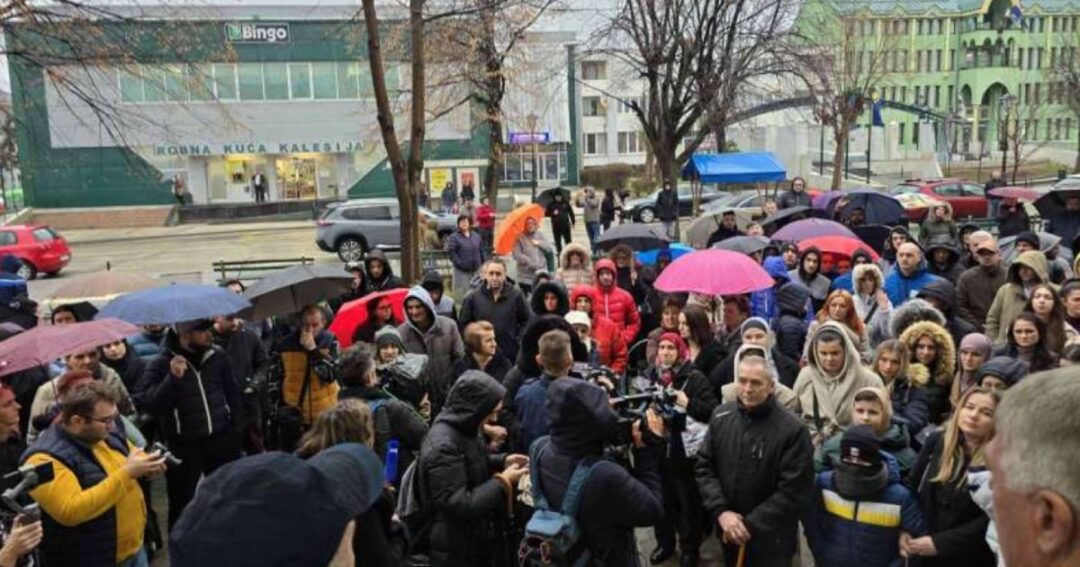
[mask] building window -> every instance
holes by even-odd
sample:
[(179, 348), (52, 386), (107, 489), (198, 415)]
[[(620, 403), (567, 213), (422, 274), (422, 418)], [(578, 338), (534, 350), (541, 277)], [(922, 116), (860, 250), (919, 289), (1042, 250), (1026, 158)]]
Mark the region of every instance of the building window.
[(333, 99), (337, 98), (337, 78), (335, 64), (331, 62), (317, 62), (312, 64), (312, 80), (314, 99)]
[(582, 97), (582, 112), (583, 116), (602, 116), (604, 113), (601, 104), (601, 98), (594, 96)]
[(1037, 105), (1041, 102), (1040, 91), (1040, 84), (1035, 82), (1033, 93), (1033, 99), (1030, 103)]
[(1024, 69), (1024, 48), (1020, 47), (1017, 51), (1017, 60), (1019, 69)]
[(581, 65), (582, 75), (582, 80), (606, 80), (606, 62), (602, 61), (583, 61)]
[(141, 77), (131, 72), (125, 70), (121, 70), (119, 76), (121, 99), (123, 102), (134, 103), (144, 102), (143, 81)]
[(912, 144), (917, 147), (918, 147), (920, 136), (919, 137), (920, 129), (920, 122), (917, 121), (912, 123)]
[(900, 100), (903, 104), (907, 102), (907, 86), (903, 84), (900, 88)]
[(618, 112), (621, 114), (632, 114), (633, 110), (630, 103), (636, 103), (639, 108), (644, 108), (644, 97), (629, 97), (624, 99), (620, 99), (618, 102)]
[(290, 98), (295, 99), (308, 99), (312, 98), (311, 85), (311, 72), (309, 63), (290, 63), (288, 67)]
[(227, 64), (217, 63), (212, 66), (214, 79), (215, 97), (220, 101), (229, 101), (236, 100), (238, 92), (236, 72), (236, 65), (232, 64)]
[(286, 64), (282, 63), (265, 63), (263, 69), (264, 91), (266, 100), (289, 100), (289, 90), (288, 73)]
[(618, 132), (618, 154), (637, 154), (644, 153), (645, 149), (645, 144), (640, 132)]
[(958, 106), (955, 97), (955, 91), (953, 85), (949, 85), (947, 90), (947, 94), (948, 98), (947, 101), (950, 108), (955, 108)]
[(905, 129), (906, 123), (901, 122), (899, 125), (899, 144), (903, 145), (905, 142)]
[(921, 73), (924, 71), (924, 64), (923, 66), (924, 59), (923, 54), (924, 56), (924, 51), (920, 50), (916, 50), (916, 72)]
[(238, 65), (239, 87), (240, 99), (245, 101), (254, 100), (264, 100), (263, 83), (263, 68), (261, 63), (241, 63)]
[[(1071, 140), (1072, 138), (1071, 130), (1072, 126), (1072, 122), (1071, 118), (1065, 118), (1065, 124), (1064, 139)], [(1075, 24), (1075, 18), (1074, 21)]]
[(941, 91), (940, 89), (940, 85), (934, 85), (933, 105), (936, 109), (940, 107), (940, 95)]
[(935, 50), (935, 66), (934, 71), (939, 72), (942, 70), (942, 50), (938, 49), (939, 50)]
[(603, 155), (607, 154), (607, 142), (605, 133), (595, 133), (591, 134), (585, 134), (584, 145), (584, 149), (583, 153), (586, 155)]
[(359, 66), (357, 62), (337, 62), (337, 72), (338, 98), (343, 99), (359, 99)]

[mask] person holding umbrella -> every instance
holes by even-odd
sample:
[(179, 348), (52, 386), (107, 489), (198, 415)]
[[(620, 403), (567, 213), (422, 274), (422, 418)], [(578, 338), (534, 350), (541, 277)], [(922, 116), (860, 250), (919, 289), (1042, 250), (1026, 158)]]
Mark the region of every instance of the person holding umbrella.
[(239, 428), (245, 453), (249, 455), (265, 451), (263, 440), (263, 425), (264, 408), (267, 404), (266, 393), (270, 367), (270, 360), (267, 350), (259, 337), (250, 329), (246, 327), (242, 319), (234, 315), (215, 318), (212, 330), (214, 343), (222, 349), (229, 361), (233, 375), (241, 391), (241, 411), (237, 418)]
[(1064, 206), (1046, 217), (1048, 221), (1047, 231), (1068, 241), (1080, 233), (1080, 191), (1064, 196)]

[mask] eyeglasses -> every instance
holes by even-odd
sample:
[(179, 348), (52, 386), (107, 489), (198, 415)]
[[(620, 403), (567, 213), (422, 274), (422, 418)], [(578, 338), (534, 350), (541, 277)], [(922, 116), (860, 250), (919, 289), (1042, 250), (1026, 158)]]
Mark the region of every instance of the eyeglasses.
[(84, 419), (100, 423), (107, 426), (113, 425), (119, 414), (118, 413), (107, 417), (101, 418), (85, 415), (81, 415)]

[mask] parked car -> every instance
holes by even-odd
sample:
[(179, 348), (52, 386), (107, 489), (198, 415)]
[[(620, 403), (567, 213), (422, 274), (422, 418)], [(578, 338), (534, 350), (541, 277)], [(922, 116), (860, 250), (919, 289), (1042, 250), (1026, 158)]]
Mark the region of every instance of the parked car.
[(23, 263), (18, 275), (28, 280), (32, 279), (40, 273), (56, 275), (70, 262), (71, 252), (66, 239), (50, 227), (42, 225), (10, 225), (0, 227), (0, 256), (11, 254), (17, 257)]
[[(713, 213), (728, 209), (740, 211), (745, 211), (749, 217), (755, 218), (763, 217), (764, 213), (763, 206), (767, 195), (757, 191), (742, 191), (738, 192), (722, 192), (720, 197), (708, 203), (702, 207), (702, 211), (708, 213)], [(772, 196), (771, 191), (768, 196)]]
[[(635, 222), (651, 223), (657, 220), (656, 213), (656, 201), (661, 189), (658, 189), (646, 197), (628, 200), (624, 203), (623, 216)], [(679, 216), (691, 216), (693, 207), (691, 188), (690, 184), (679, 184), (676, 189), (678, 193), (679, 211)], [(715, 200), (725, 195), (712, 186), (702, 186), (701, 201), (702, 206)]]
[[(373, 198), (346, 201), (329, 207), (323, 212), (317, 222), (316, 243), (325, 252), (336, 252), (343, 262), (360, 261), (367, 252), (376, 247), (389, 250), (401, 249), (400, 229), (402, 222), (398, 200), (391, 198)], [(456, 230), (456, 216), (439, 215), (421, 206), (419, 213), (426, 218), (436, 220), (439, 237), (444, 237)]]
[(983, 186), (967, 180), (952, 178), (942, 179), (912, 179), (893, 187), (890, 192), (895, 195), (907, 193), (920, 193), (948, 203), (952, 206), (954, 218), (958, 220), (969, 217), (978, 218), (986, 218), (989, 213), (989, 207)]

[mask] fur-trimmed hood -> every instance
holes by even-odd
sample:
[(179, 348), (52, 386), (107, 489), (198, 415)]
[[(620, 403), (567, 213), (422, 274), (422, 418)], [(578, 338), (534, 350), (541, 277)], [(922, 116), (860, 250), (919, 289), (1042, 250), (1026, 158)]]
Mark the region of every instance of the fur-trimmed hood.
[[(912, 355), (913, 361), (917, 341), (924, 336), (930, 336), (936, 344), (938, 353), (934, 368), (928, 368), (930, 375), (938, 384), (947, 385), (952, 381), (956, 367), (956, 349), (950, 334), (942, 325), (929, 321), (920, 321), (907, 328), (900, 337), (901, 341), (907, 345)], [(912, 377), (917, 373), (916, 367), (925, 365), (915, 362), (909, 368), (909, 379), (919, 382)]]
[[(946, 201), (938, 201), (930, 205), (927, 217), (931, 222), (949, 222), (953, 220), (953, 209), (950, 203)], [(939, 207), (944, 207), (946, 210), (946, 214), (944, 220), (938, 221), (934, 215), (934, 210)]]
[(873, 263), (867, 263), (854, 266), (852, 270), (852, 286), (855, 293), (858, 293), (858, 284), (867, 274), (874, 278), (876, 290), (882, 290), (884, 282), (884, 277), (879, 266)]
[(581, 269), (587, 271), (591, 271), (592, 267), (592, 262), (591, 255), (587, 247), (579, 243), (568, 243), (563, 249), (560, 255), (559, 264), (559, 268), (564, 270), (571, 269), (569, 262), (569, 258), (571, 254), (578, 254), (582, 257)]
[(890, 318), (889, 329), (892, 337), (898, 338), (910, 327), (917, 322), (926, 321), (933, 322), (944, 328), (946, 324), (945, 316), (924, 299), (913, 298), (893, 310)]

